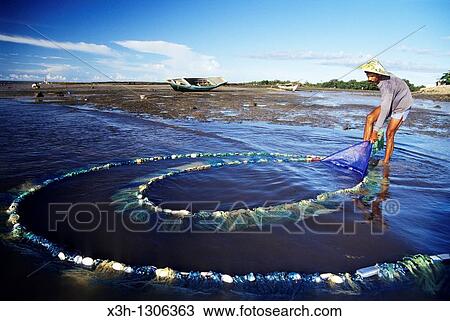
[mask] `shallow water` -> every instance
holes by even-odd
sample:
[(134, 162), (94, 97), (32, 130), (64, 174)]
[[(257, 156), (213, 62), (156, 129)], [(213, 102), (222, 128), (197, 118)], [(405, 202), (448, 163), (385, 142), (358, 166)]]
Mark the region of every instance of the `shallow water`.
[[(67, 247), (95, 257), (102, 257), (132, 264), (151, 264), (162, 267), (167, 266), (180, 270), (212, 270), (231, 274), (238, 273), (280, 271), (317, 272), (350, 272), (360, 267), (399, 259), (408, 254), (423, 253), (427, 254), (448, 253), (450, 249), (449, 164), (449, 141), (444, 138), (415, 135), (400, 131), (392, 164), (388, 173), (379, 167), (372, 168), (370, 174), (374, 185), (368, 196), (381, 200), (395, 199), (401, 208), (393, 214), (381, 205), (371, 208), (367, 200), (344, 198), (333, 204), (329, 213), (321, 215), (315, 220), (304, 220), (304, 233), (293, 233), (289, 222), (283, 222), (269, 233), (245, 233), (246, 229), (231, 233), (196, 233), (189, 230), (179, 233), (132, 233), (119, 224), (115, 232), (106, 232), (106, 222), (93, 232), (75, 231), (63, 223), (56, 232), (48, 232), (48, 204), (59, 202), (124, 202), (148, 177), (164, 173), (168, 168), (208, 162), (204, 160), (179, 160), (136, 166), (128, 166), (78, 177), (50, 186), (29, 198), (21, 209), (22, 222), (33, 231)], [(6, 207), (20, 190), (75, 168), (158, 154), (237, 151), (257, 151), (325, 155), (352, 144), (361, 137), (361, 129), (347, 131), (251, 122), (230, 123), (163, 120), (147, 115), (133, 115), (116, 110), (98, 111), (89, 105), (73, 107), (6, 100), (0, 100), (0, 119), (3, 128), (0, 134), (0, 199), (2, 207)], [(319, 163), (304, 164), (299, 163), (238, 166), (176, 176), (153, 185), (148, 197), (173, 209), (194, 201), (194, 209), (211, 206), (199, 202), (214, 202), (222, 210), (282, 203), (314, 197), (321, 193), (355, 185), (360, 179), (352, 173), (334, 170)], [(87, 297), (120, 297), (131, 293), (116, 288), (109, 293), (109, 286), (96, 284), (77, 277), (59, 265), (45, 267), (34, 273), (48, 259), (45, 254), (33, 249), (11, 250), (10, 245), (0, 245), (6, 256), (17, 267), (18, 274), (13, 278), (2, 272), (3, 281), (11, 297), (47, 297), (35, 289), (37, 285), (55, 289), (70, 288), (62, 297), (76, 298), (89, 289)], [(145, 292), (145, 297), (162, 298), (206, 298), (198, 293), (163, 288)], [(338, 223), (356, 227), (354, 233), (334, 232), (329, 225)], [(219, 298), (233, 298), (234, 294), (226, 293)], [(127, 214), (108, 213), (108, 218)], [(117, 209), (117, 204), (108, 204), (108, 208)], [(139, 298), (143, 291), (130, 295)]]
[[(336, 91), (337, 92), (329, 91), (322, 92), (318, 91), (297, 91), (295, 94), (299, 96), (302, 103), (311, 104), (311, 105), (316, 104), (326, 106), (335, 107), (352, 104), (357, 105), (362, 105), (375, 106), (379, 104), (379, 93), (375, 94), (367, 94), (354, 92)], [(427, 99), (423, 99), (414, 99), (413, 108), (420, 108), (434, 110), (438, 109), (450, 113), (450, 102), (442, 101), (435, 101)]]

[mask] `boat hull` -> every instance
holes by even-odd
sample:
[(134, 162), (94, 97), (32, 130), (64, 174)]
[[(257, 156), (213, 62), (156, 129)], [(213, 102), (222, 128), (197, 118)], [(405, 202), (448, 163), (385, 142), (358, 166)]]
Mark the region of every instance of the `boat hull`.
[(171, 82), (171, 86), (175, 91), (188, 92), (204, 92), (209, 91), (216, 88), (220, 86), (221, 85), (213, 86), (187, 86), (172, 84)]

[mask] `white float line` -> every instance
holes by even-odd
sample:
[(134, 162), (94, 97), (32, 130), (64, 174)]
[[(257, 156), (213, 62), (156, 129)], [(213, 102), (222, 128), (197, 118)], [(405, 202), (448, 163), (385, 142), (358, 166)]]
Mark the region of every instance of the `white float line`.
[[(378, 264), (375, 265), (366, 267), (356, 270), (355, 274), (363, 278), (370, 278), (370, 277), (378, 275), (380, 268)], [(443, 262), (449, 260), (450, 260), (450, 254), (445, 254), (433, 255), (429, 257), (435, 262)]]

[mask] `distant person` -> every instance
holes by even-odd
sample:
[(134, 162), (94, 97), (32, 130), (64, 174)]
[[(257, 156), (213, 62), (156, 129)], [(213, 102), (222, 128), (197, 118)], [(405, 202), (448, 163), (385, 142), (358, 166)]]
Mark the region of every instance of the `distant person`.
[(373, 59), (359, 67), (366, 73), (369, 82), (376, 83), (381, 93), (381, 103), (371, 112), (367, 116), (364, 131), (363, 140), (368, 141), (375, 142), (377, 139), (378, 132), (382, 127), (389, 116), (391, 117), (386, 132), (386, 148), (384, 164), (389, 164), (394, 147), (394, 138), (397, 131), (406, 119), (411, 109), (413, 101), (409, 87), (403, 80), (387, 72), (380, 62), (375, 59)]

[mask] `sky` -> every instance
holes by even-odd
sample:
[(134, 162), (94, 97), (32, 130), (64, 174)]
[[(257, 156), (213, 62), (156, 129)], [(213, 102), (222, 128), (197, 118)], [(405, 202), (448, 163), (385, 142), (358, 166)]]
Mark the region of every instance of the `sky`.
[[(57, 81), (163, 81), (168, 78), (222, 76), (230, 82), (238, 82), (269, 79), (316, 82), (340, 78), (363, 62), (383, 51), (420, 27), (424, 27), (377, 57), (387, 70), (418, 85), (432, 85), (442, 74), (450, 69), (450, 0), (444, 1), (433, 0), (365, 1), (236, 0), (218, 1), (209, 0), (133, 1), (6, 1), (0, 3), (0, 80)], [(361, 70), (354, 70), (342, 80), (362, 80), (366, 77)]]

